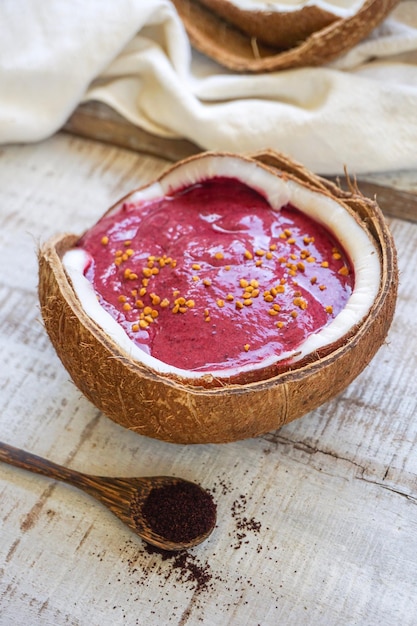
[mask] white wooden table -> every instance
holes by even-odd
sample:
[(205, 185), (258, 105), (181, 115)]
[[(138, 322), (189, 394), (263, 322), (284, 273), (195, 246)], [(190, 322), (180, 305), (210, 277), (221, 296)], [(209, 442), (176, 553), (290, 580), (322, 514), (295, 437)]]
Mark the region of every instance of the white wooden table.
[[(417, 623), (417, 222), (393, 217), (388, 218), (398, 248), (401, 279), (396, 315), (387, 341), (361, 376), (333, 401), (280, 430), (255, 439), (224, 445), (179, 446), (147, 439), (119, 427), (97, 411), (74, 387), (52, 348), (41, 323), (37, 297), (37, 245), (49, 236), (60, 231), (83, 232), (120, 196), (153, 177), (168, 165), (164, 160), (62, 133), (38, 145), (1, 147), (0, 152), (0, 404), (0, 440), (81, 471), (106, 475), (176, 474), (201, 483), (216, 494), (219, 524), (208, 541), (191, 551), (183, 562), (149, 553), (145, 545), (102, 506), (72, 487), (0, 463), (0, 626), (90, 626), (185, 624), (256, 626), (350, 625), (413, 626)], [(378, 183), (417, 192), (417, 171), (373, 178)]]

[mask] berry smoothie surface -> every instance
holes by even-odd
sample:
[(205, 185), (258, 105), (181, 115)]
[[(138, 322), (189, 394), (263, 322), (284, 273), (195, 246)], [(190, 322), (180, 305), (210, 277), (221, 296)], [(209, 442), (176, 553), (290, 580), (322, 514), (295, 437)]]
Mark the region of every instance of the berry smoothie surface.
[(123, 328), (132, 341), (144, 351), (163, 362), (179, 368), (204, 372), (260, 363), (267, 357), (293, 351), (311, 334), (319, 332), (344, 308), (354, 286), (354, 270), (345, 253), (327, 230), (290, 204), (275, 211), (261, 194), (236, 179), (218, 177), (197, 184), (160, 199), (142, 202), (125, 201), (118, 210), (105, 216), (80, 239), (79, 244), (89, 255), (84, 273), (93, 286), (101, 305)]

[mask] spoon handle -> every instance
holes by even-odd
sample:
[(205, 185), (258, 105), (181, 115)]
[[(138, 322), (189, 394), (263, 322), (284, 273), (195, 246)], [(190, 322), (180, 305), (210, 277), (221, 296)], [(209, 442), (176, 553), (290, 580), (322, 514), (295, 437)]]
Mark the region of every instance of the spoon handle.
[(145, 495), (153, 485), (152, 480), (146, 481), (140, 478), (130, 480), (121, 478), (96, 476), (79, 472), (60, 465), (31, 453), (0, 441), (0, 460), (16, 467), (73, 485), (92, 496), (107, 506), (119, 517), (131, 526), (130, 510), (129, 505), (138, 488)]
[(6, 443), (0, 442), (0, 461), (26, 470), (35, 473), (68, 483), (81, 489), (87, 490), (93, 495), (95, 495), (95, 489), (94, 485), (96, 482), (95, 477), (91, 477), (71, 469), (62, 466), (53, 462), (21, 449), (16, 448)]

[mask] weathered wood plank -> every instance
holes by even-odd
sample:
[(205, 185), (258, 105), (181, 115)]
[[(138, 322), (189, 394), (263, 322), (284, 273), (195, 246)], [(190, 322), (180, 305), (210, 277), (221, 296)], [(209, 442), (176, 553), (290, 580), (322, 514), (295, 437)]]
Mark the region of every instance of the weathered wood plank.
[(175, 161), (199, 152), (200, 148), (195, 144), (189, 141), (181, 139), (172, 139), (155, 136), (133, 124), (105, 104), (97, 102), (89, 102), (79, 106), (63, 127), (64, 131), (86, 138), (94, 139), (108, 144)]
[(76, 489), (0, 464), (0, 623), (57, 626), (191, 624), (287, 625), (350, 624), (415, 626), (417, 599), (417, 516), (417, 407), (415, 311), (416, 307), (417, 225), (397, 219), (389, 221), (399, 250), (401, 281), (396, 315), (388, 340), (362, 375), (338, 398), (278, 431), (256, 439), (224, 445), (177, 446), (146, 439), (115, 425), (80, 396), (56, 356), (40, 322), (37, 300), (37, 242), (59, 231), (83, 232), (121, 195), (154, 177), (168, 165), (166, 161), (64, 134), (37, 145), (3, 148), (0, 152), (0, 246), (3, 271), (0, 276), (0, 439), (85, 472), (110, 475), (173, 474), (196, 480), (213, 490), (218, 503), (218, 526), (210, 540), (191, 552), (183, 564), (148, 552), (143, 544), (103, 507)]

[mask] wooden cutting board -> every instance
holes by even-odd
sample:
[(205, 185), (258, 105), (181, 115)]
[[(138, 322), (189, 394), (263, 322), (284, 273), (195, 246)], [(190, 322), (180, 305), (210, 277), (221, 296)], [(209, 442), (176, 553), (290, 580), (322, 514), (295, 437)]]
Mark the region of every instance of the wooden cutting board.
[[(89, 138), (127, 149), (159, 157), (173, 162), (200, 152), (202, 148), (185, 139), (170, 139), (153, 135), (131, 123), (105, 104), (97, 102), (89, 102), (79, 106), (66, 123), (62, 130), (85, 138)], [(379, 205), (386, 215), (392, 216), (411, 221), (417, 221), (417, 187), (402, 188), (402, 175), (398, 173), (383, 174), (376, 176), (364, 176), (358, 177), (357, 184), (360, 191), (366, 196), (371, 198), (375, 197)], [(347, 188), (346, 176), (330, 178), (340, 184), (342, 188)]]

